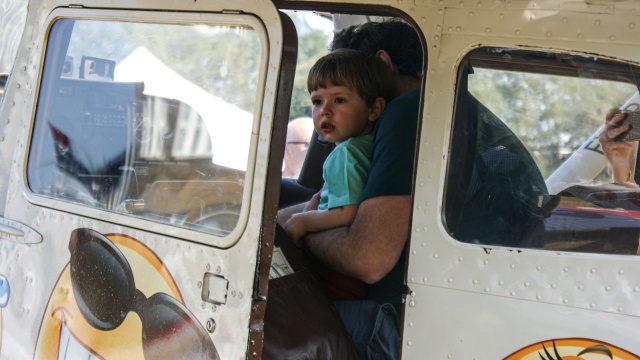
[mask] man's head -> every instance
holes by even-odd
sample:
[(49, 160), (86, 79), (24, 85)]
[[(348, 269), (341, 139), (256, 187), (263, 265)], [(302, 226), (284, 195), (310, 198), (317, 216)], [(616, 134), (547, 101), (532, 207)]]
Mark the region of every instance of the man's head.
[(300, 117), (290, 121), (288, 125), (284, 158), (284, 166), (282, 174), (283, 177), (292, 178), (298, 178), (300, 172), (302, 168), (312, 136), (314, 127), (312, 118), (308, 117)]
[(398, 21), (389, 21), (385, 22), (371, 22), (360, 25), (352, 26), (343, 30), (335, 35), (329, 50), (334, 51), (338, 49), (349, 49), (362, 51), (371, 54), (378, 55), (381, 50), (387, 53), (397, 72), (398, 75), (419, 81), (422, 75), (423, 59), (423, 54), (421, 42), (415, 30), (406, 23)]

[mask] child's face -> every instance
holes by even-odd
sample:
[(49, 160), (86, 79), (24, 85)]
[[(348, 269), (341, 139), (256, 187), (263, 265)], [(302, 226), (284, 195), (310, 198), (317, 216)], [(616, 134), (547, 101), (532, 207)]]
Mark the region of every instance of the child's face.
[(319, 135), (329, 142), (342, 142), (349, 138), (367, 134), (373, 131), (374, 124), (379, 114), (368, 107), (364, 99), (356, 92), (344, 86), (335, 86), (331, 85), (325, 88), (319, 88), (311, 92), (312, 110), (312, 116), (315, 128)]

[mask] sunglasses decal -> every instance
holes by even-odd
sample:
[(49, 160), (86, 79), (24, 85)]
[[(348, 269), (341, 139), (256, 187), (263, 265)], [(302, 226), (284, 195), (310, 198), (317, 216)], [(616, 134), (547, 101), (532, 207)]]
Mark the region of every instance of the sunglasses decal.
[[(209, 334), (182, 302), (182, 298), (171, 274), (154, 252), (141, 242), (123, 235), (104, 235), (87, 228), (72, 230), (68, 246), (70, 254), (69, 264), (64, 268), (53, 291), (43, 318), (36, 348), (36, 358), (55, 359), (87, 358), (168, 359), (220, 359), (219, 354)], [(136, 284), (136, 276), (141, 283)]]

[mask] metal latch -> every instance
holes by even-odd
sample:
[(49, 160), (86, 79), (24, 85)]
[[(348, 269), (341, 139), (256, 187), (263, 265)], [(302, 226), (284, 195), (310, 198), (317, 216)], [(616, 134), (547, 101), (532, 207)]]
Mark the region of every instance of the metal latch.
[(206, 272), (203, 279), (202, 296), (203, 301), (219, 305), (220, 304), (225, 304), (227, 297), (228, 285), (229, 281), (222, 276), (207, 272)]

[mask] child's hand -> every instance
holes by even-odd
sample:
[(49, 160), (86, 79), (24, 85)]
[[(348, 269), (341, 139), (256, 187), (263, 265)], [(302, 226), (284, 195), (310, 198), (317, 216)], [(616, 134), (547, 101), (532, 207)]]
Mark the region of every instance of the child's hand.
[(300, 214), (295, 214), (288, 220), (284, 226), (285, 231), (292, 240), (296, 246), (301, 246), (301, 242), (300, 239), (307, 234), (307, 230), (305, 225), (300, 216)]

